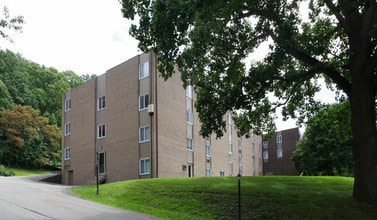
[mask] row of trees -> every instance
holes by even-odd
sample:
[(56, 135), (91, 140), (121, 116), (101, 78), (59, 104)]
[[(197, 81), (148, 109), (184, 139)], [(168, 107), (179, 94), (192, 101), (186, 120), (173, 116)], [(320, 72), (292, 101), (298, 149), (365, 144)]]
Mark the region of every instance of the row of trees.
[(62, 94), (79, 85), (85, 80), (71, 71), (65, 71), (61, 72), (51, 67), (47, 68), (31, 61), (27, 60), (20, 55), (7, 50), (6, 51), (0, 50), (0, 164), (23, 167), (33, 167), (37, 168), (46, 167), (55, 167), (59, 162), (61, 157), (60, 136), (61, 134)]

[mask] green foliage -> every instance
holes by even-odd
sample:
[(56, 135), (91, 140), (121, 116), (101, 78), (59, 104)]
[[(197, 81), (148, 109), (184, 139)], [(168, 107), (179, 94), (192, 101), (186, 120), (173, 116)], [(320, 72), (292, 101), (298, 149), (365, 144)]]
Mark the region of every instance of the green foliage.
[[(205, 137), (214, 134), (219, 138), (226, 128), (224, 115), (229, 111), (235, 112), (235, 123), (239, 130), (239, 135), (253, 133), (259, 134), (274, 131), (274, 113), (281, 107), (284, 118), (292, 117), (304, 122), (323, 107), (313, 96), (321, 89), (317, 82), (320, 77), (324, 77), (329, 87), (338, 92), (343, 92), (350, 100), (354, 158), (355, 158), (355, 199), (377, 205), (377, 192), (374, 188), (377, 184), (377, 144), (376, 115), (375, 111), (377, 88), (377, 1), (333, 0), (284, 0), (242, 1), (238, 0), (220, 1), (122, 0), (122, 11), (125, 18), (134, 19), (138, 16), (139, 22), (131, 27), (130, 32), (139, 42), (139, 48), (144, 51), (154, 51), (159, 59), (158, 68), (164, 78), (169, 78), (174, 72), (176, 64), (181, 73), (184, 86), (192, 84), (197, 95), (195, 106), (202, 124), (200, 134)], [(262, 61), (250, 63), (250, 68), (245, 65), (244, 61), (255, 52), (262, 43), (266, 43), (270, 48)]]
[[(196, 177), (194, 178), (162, 178), (126, 181), (100, 185), (99, 195), (96, 195), (96, 185), (84, 186), (72, 188), (71, 191), (80, 195), (87, 199), (109, 205), (145, 213), (169, 219), (238, 219), (237, 177)], [(377, 211), (371, 207), (354, 204), (351, 199), (353, 178), (343, 177), (303, 177), (261, 176), (257, 177), (243, 176), (241, 180), (241, 203), (242, 219), (373, 219), (377, 217)]]
[(43, 167), (53, 167), (60, 158), (60, 129), (55, 125), (49, 124), (48, 118), (41, 116), (39, 111), (34, 109), (30, 106), (15, 105), (9, 110), (7, 109), (0, 112), (0, 162), (5, 163), (9, 166), (28, 167), (40, 168)]
[(354, 166), (352, 148), (352, 136), (350, 118), (349, 101), (345, 101), (340, 104), (329, 105), (308, 121), (306, 130), (303, 138), (297, 144), (297, 149), (293, 153), (292, 160), (297, 170), (305, 175), (329, 175), (354, 176)]
[(67, 71), (59, 72), (52, 67), (48, 68), (24, 59), (21, 55), (15, 54), (8, 50), (4, 51), (0, 50), (0, 94), (2, 94), (0, 101), (0, 109), (8, 109), (12, 104), (27, 105), (31, 106), (35, 109), (39, 109), (42, 115), (48, 117), (51, 124), (57, 124), (60, 128), (61, 120), (61, 108), (62, 103), (61, 98), (62, 94), (83, 83), (85, 81), (79, 76), (71, 71)]
[(9, 170), (5, 168), (5, 166), (0, 164), (0, 176), (15, 176), (15, 172), (13, 170)]

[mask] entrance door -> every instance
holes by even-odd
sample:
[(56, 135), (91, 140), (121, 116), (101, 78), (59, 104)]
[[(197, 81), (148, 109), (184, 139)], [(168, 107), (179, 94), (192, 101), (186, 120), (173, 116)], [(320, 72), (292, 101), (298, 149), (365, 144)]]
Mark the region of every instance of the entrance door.
[(188, 172), (188, 177), (193, 177), (193, 165), (192, 164), (188, 164), (187, 168)]
[(73, 170), (69, 170), (71, 171), (68, 171), (68, 185), (73, 185)]

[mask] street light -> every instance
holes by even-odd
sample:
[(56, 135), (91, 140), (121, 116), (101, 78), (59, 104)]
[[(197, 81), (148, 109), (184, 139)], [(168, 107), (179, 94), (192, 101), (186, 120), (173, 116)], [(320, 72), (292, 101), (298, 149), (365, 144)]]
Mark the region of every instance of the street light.
[(241, 220), (241, 176), (240, 172), (237, 176), (238, 180), (238, 219)]

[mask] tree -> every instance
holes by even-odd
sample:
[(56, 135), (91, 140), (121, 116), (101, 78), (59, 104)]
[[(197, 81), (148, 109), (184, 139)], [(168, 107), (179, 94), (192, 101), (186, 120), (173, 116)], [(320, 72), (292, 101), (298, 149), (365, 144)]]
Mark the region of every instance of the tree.
[[(172, 76), (176, 64), (182, 74), (184, 85), (192, 84), (197, 94), (196, 106), (202, 126), (201, 135), (207, 136), (214, 132), (220, 137), (226, 128), (223, 116), (228, 110), (239, 110), (235, 121), (241, 134), (273, 129), (272, 114), (279, 106), (283, 106), (283, 115), (302, 119), (318, 109), (319, 103), (312, 97), (320, 89), (316, 79), (323, 76), (330, 87), (343, 92), (350, 99), (351, 123), (353, 139), (352, 143), (355, 163), (355, 177), (353, 197), (356, 201), (377, 205), (377, 138), (375, 105), (377, 82), (376, 66), (377, 62), (377, 24), (377, 2), (373, 0), (313, 0), (307, 1), (291, 0), (287, 1), (261, 0), (198, 1), (194, 0), (181, 1), (165, 0), (122, 0), (122, 11), (125, 18), (133, 19), (138, 18), (138, 24), (132, 25), (130, 32), (139, 42), (139, 48), (144, 51), (154, 51), (159, 59), (159, 70), (165, 78)], [(252, 62), (250, 68), (245, 67), (244, 60), (263, 42), (269, 43), (269, 52), (261, 62)], [(300, 5), (308, 5), (308, 13), (300, 11)], [(275, 99), (268, 98), (270, 94), (275, 95)], [(303, 13), (309, 15), (308, 19), (303, 17)]]
[(3, 17), (0, 18), (0, 36), (11, 42), (12, 42), (12, 40), (7, 33), (6, 29), (11, 30), (18, 31), (22, 31), (22, 24), (24, 24), (24, 20), (23, 16), (10, 17), (8, 8), (5, 5), (3, 8)]
[(50, 125), (48, 118), (41, 116), (39, 111), (34, 109), (30, 106), (13, 105), (11, 109), (6, 109), (0, 112), (0, 163), (6, 162), (9, 165), (24, 167), (40, 168), (43, 167), (53, 167), (60, 158), (60, 129), (55, 125)]
[(306, 129), (303, 137), (297, 144), (297, 148), (293, 153), (292, 160), (297, 170), (305, 175), (329, 175), (354, 176), (354, 166), (352, 148), (352, 136), (350, 118), (349, 101), (341, 102), (343, 103), (330, 105), (323, 109), (308, 121)]
[(0, 94), (3, 94), (0, 99), (0, 108), (7, 109), (14, 103), (21, 105), (28, 105), (40, 111), (42, 115), (48, 117), (51, 123), (56, 124), (60, 127), (61, 121), (61, 111), (62, 107), (61, 98), (62, 94), (79, 85), (85, 81), (83, 79), (72, 71), (66, 71), (60, 72), (54, 68), (50, 67), (48, 68), (27, 60), (20, 55), (12, 52), (8, 50), (4, 51), (0, 50), (0, 79), (3, 83), (5, 87), (3, 87), (0, 81)]

